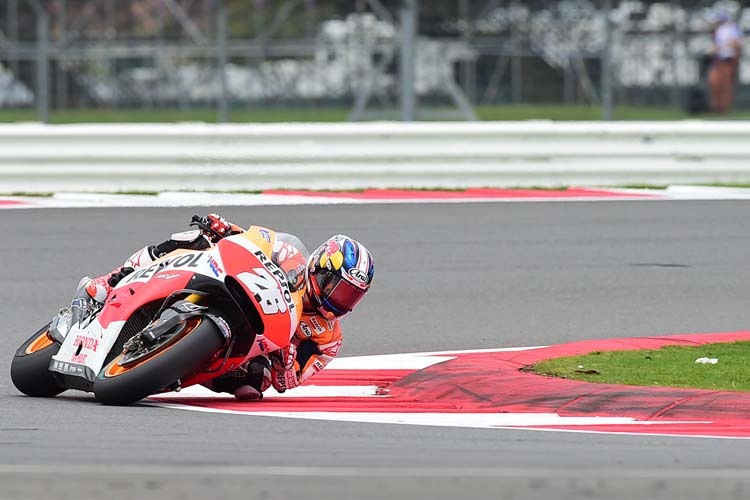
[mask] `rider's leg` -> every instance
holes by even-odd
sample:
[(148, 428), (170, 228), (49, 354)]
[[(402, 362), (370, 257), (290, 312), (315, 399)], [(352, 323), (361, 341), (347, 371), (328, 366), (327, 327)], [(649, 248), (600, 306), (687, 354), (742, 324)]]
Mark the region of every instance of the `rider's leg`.
[(141, 267), (150, 264), (154, 259), (152, 252), (152, 246), (148, 246), (139, 250), (129, 257), (122, 265), (103, 275), (94, 278), (88, 277), (82, 278), (78, 286), (77, 298), (80, 294), (82, 288), (91, 299), (102, 305), (115, 285), (116, 286), (124, 277), (133, 272), (135, 268)]
[(155, 260), (175, 250), (180, 249), (202, 250), (211, 246), (198, 229), (174, 234), (169, 239), (156, 245), (150, 245), (142, 248), (129, 257), (122, 265), (103, 275), (95, 278), (85, 277), (79, 283), (78, 289), (84, 288), (89, 297), (101, 304), (105, 301), (112, 289), (121, 280), (135, 269), (149, 265)]
[(227, 373), (209, 382), (206, 386), (216, 392), (226, 392), (234, 395), (236, 399), (246, 401), (259, 400), (263, 397), (262, 393), (271, 386), (271, 380), (270, 363), (267, 357), (263, 356), (257, 356), (244, 365), (237, 369)]

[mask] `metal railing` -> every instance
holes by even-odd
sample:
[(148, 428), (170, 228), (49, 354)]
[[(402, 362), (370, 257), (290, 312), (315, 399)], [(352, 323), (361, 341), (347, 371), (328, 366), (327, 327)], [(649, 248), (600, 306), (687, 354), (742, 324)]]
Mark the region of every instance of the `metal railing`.
[[(656, 104), (682, 107), (686, 90), (702, 84), (699, 57), (712, 49), (708, 15), (715, 2), (694, 0), (626, 2), (619, 0), (570, 0), (542, 1), (453, 0), (445, 2), (358, 0), (349, 4), (312, 0), (8, 0), (0, 4), (0, 63), (25, 91), (17, 93), (16, 105), (28, 105), (32, 98), (42, 121), (48, 120), (50, 111), (72, 107), (215, 107), (218, 121), (224, 121), (233, 109), (247, 107), (332, 106), (351, 107), (351, 120), (388, 115), (408, 119), (420, 118), (419, 108), (452, 108), (460, 118), (475, 119), (474, 105), (547, 101), (602, 106), (602, 118), (611, 118), (615, 104)], [(750, 29), (750, 8), (733, 3), (741, 28)], [(750, 83), (750, 71), (740, 68), (740, 86)], [(136, 6), (148, 10), (139, 17), (131, 14)], [(202, 92), (185, 91), (199, 86)]]

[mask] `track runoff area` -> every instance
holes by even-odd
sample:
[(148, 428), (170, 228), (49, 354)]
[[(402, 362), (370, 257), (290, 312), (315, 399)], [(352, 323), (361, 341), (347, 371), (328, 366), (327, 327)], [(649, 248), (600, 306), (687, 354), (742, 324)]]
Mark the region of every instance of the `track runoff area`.
[(156, 194), (119, 194), (62, 192), (46, 196), (0, 196), (0, 209), (114, 207), (154, 207), (303, 205), (411, 203), (544, 202), (654, 200), (741, 200), (750, 199), (750, 189), (706, 186), (676, 186), (659, 189), (614, 189), (575, 187), (564, 189), (512, 189), (472, 188), (452, 190), (420, 190), (374, 189), (350, 191), (276, 190), (268, 190), (255, 194), (231, 193), (172, 192), (167, 191)]
[[(750, 438), (750, 393), (586, 383), (540, 376), (520, 370), (541, 360), (604, 350), (651, 349), (669, 345), (699, 345), (719, 342), (750, 341), (750, 331), (585, 341), (561, 345), (505, 348), (468, 351), (413, 353), (338, 358), (306, 385), (280, 395), (271, 389), (262, 403), (242, 403), (225, 394), (217, 394), (201, 387), (191, 387), (179, 392), (150, 397), (148, 404), (182, 410), (283, 418), (473, 428), (520, 429), (543, 431), (604, 433), (740, 439)], [(258, 194), (168, 193), (152, 196), (138, 196), (73, 193), (41, 198), (0, 197), (0, 207), (9, 209), (101, 206), (279, 205), (357, 203), (502, 202), (570, 202), (580, 200), (643, 200), (750, 199), (750, 189), (678, 186), (662, 190), (604, 189), (575, 188), (560, 190), (471, 189), (456, 191), (367, 190), (354, 192), (268, 191)]]

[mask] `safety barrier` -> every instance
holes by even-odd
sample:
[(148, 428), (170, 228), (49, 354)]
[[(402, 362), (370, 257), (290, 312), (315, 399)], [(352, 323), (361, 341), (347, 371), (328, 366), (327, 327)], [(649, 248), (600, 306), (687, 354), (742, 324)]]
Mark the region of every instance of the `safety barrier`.
[(666, 122), (528, 122), (422, 123), (373, 122), (369, 123), (231, 125), (196, 124), (111, 124), (61, 125), (17, 124), (0, 126), (0, 193), (15, 192), (201, 190), (249, 191), (276, 188), (340, 189), (374, 187), (420, 187), (606, 185), (735, 182), (750, 182), (750, 123), (698, 121)]

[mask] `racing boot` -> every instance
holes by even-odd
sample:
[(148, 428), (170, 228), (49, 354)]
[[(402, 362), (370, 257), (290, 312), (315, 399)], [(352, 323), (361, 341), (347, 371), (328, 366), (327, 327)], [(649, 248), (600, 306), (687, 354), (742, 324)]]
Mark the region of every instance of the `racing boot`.
[(79, 282), (77, 290), (71, 302), (70, 310), (71, 314), (71, 318), (70, 325), (83, 322), (101, 308), (112, 289), (124, 277), (133, 272), (134, 268), (129, 267), (117, 268), (111, 272), (97, 278), (83, 277)]
[(99, 304), (103, 304), (110, 293), (113, 287), (117, 285), (122, 279), (134, 271), (134, 267), (118, 267), (111, 272), (95, 278), (86, 277), (82, 278), (77, 289), (83, 288), (90, 298)]
[(217, 392), (225, 392), (233, 394), (237, 400), (244, 401), (260, 401), (263, 397), (263, 393), (271, 384), (270, 362), (265, 356), (258, 356), (239, 368), (227, 373), (220, 377), (213, 380), (210, 387), (213, 390)]
[(237, 388), (234, 392), (235, 398), (239, 400), (260, 400), (263, 396), (263, 392), (269, 388), (271, 384), (271, 367), (269, 359), (264, 356), (257, 356), (251, 360), (247, 365), (248, 376), (244, 379), (245, 384)]
[(93, 280), (91, 277), (85, 276), (80, 280), (75, 294), (71, 301), (70, 309), (70, 321), (68, 324), (68, 328), (78, 323), (82, 323), (101, 307), (102, 303), (96, 301), (90, 294), (87, 289), (89, 283)]

